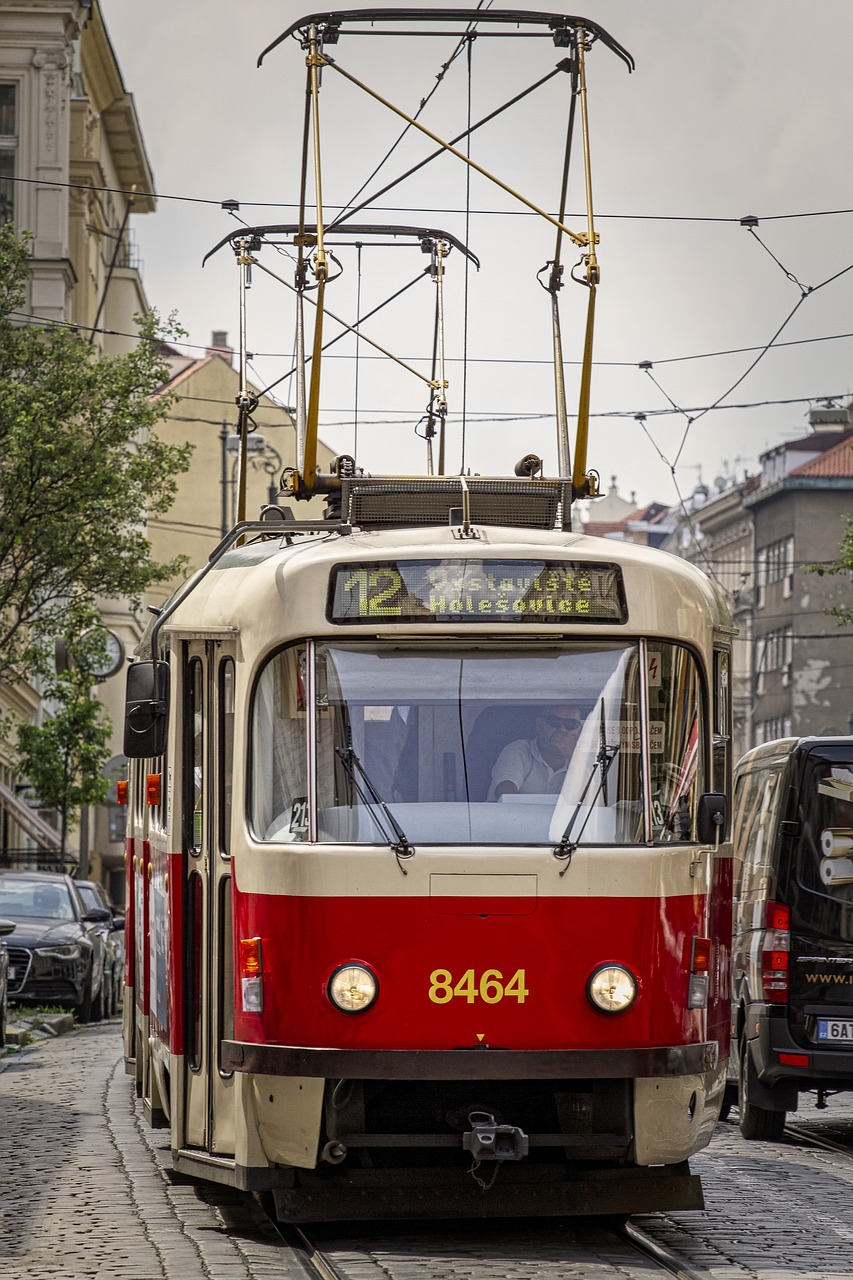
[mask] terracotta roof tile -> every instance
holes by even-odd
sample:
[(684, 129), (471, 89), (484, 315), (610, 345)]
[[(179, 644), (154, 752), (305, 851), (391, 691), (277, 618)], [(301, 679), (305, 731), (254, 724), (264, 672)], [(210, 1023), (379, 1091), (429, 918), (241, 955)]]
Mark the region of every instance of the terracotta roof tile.
[(836, 478), (853, 478), (853, 439), (847, 437), (818, 456), (792, 470), (789, 474), (793, 476), (806, 476)]

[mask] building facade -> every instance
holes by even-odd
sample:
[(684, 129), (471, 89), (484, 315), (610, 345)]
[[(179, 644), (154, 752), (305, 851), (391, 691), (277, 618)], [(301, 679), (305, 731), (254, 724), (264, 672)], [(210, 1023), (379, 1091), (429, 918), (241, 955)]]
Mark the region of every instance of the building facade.
[(820, 569), (837, 561), (848, 518), (853, 512), (853, 428), (849, 408), (822, 406), (809, 412), (810, 431), (803, 437), (774, 447), (761, 456), (761, 473), (738, 482), (729, 476), (712, 487), (699, 486), (681, 508), (671, 509), (675, 529), (665, 548), (692, 561), (711, 576), (726, 595), (737, 631), (733, 649), (733, 756), (735, 760), (751, 747), (778, 737), (853, 733), (853, 628), (839, 626), (830, 610), (851, 606), (851, 574), (821, 574)]
[[(149, 309), (133, 247), (131, 217), (155, 210), (154, 183), (132, 97), (125, 88), (97, 0), (4, 0), (0, 7), (0, 218), (31, 234), (32, 273), (25, 314), (19, 318), (77, 326), (99, 354), (110, 356), (130, 351), (135, 341), (132, 317)], [(51, 846), (50, 816), (31, 808), (25, 780), (16, 777), (7, 745), (0, 743), (0, 860), (21, 860)], [(114, 806), (99, 806), (83, 815), (80, 831), (70, 842), (79, 847), (81, 871), (100, 875), (116, 897), (120, 894), (123, 856), (119, 818)], [(37, 719), (45, 713), (37, 687), (0, 687), (0, 710), (14, 722)], [(141, 623), (122, 601), (101, 601), (103, 621), (126, 652), (137, 642)], [(114, 724), (112, 773), (120, 756), (124, 678), (118, 672), (100, 682), (97, 692)]]
[(754, 683), (753, 736), (755, 745), (781, 736), (848, 734), (853, 732), (853, 636), (849, 627), (840, 627), (829, 610), (851, 604), (850, 576), (820, 574), (819, 568), (837, 559), (847, 517), (853, 512), (853, 432), (843, 430), (816, 440), (825, 447), (818, 451), (781, 446), (763, 456), (762, 482), (744, 503), (753, 520), (756, 554), (756, 582), (753, 618), (753, 661)]

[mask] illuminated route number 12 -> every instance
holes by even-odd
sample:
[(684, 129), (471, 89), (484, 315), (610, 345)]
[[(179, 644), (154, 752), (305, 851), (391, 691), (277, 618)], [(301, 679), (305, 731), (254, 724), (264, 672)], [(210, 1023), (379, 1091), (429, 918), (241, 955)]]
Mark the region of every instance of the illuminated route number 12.
[(345, 592), (358, 592), (358, 616), (399, 616), (402, 612), (401, 605), (390, 603), (399, 593), (403, 584), (401, 574), (396, 570), (387, 568), (374, 570), (358, 570), (348, 577), (343, 586)]
[(500, 970), (487, 969), (478, 977), (472, 967), (466, 970), (455, 983), (450, 971), (443, 969), (435, 969), (430, 976), (429, 998), (434, 1003), (445, 1004), (456, 998), (463, 999), (472, 1005), (478, 998), (489, 1004), (495, 1004), (505, 999), (516, 999), (521, 1005), (529, 994), (525, 984), (525, 969), (518, 969), (505, 984)]

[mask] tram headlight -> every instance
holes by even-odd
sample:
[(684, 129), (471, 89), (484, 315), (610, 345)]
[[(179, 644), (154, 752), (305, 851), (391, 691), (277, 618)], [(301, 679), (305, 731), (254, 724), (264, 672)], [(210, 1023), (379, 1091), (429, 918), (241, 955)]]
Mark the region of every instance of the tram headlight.
[(600, 965), (589, 978), (587, 986), (587, 994), (590, 1001), (596, 1009), (608, 1014), (618, 1014), (628, 1009), (635, 1001), (638, 989), (637, 980), (627, 968), (616, 964)]
[(329, 998), (336, 1007), (345, 1013), (359, 1013), (365, 1011), (373, 1005), (378, 995), (378, 982), (375, 975), (366, 966), (358, 964), (347, 964), (339, 966), (332, 974), (327, 987)]

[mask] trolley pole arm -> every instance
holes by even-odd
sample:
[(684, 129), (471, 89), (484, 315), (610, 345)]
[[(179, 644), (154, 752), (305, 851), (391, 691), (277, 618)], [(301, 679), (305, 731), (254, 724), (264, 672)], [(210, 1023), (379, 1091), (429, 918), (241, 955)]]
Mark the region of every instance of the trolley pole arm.
[(587, 213), (587, 251), (585, 255), (586, 277), (589, 293), (586, 329), (582, 362), (573, 480), (574, 497), (597, 496), (597, 476), (593, 473), (586, 474), (587, 456), (596, 288), (600, 279), (600, 271), (595, 250), (598, 237), (594, 227), (585, 63), (585, 52), (590, 45), (585, 32), (580, 29), (577, 40), (577, 55), (582, 128), (584, 171)]
[(328, 278), (328, 265), (324, 240), (320, 132), (319, 99), (319, 71), (326, 61), (320, 51), (317, 25), (312, 25), (308, 33), (306, 62), (308, 67), (311, 103), (314, 161), (316, 217), (316, 247), (313, 259), (314, 272), (317, 280), (317, 312), (313, 337), (312, 364), (304, 438), (304, 453), (301, 462), (301, 475), (295, 472), (292, 478), (294, 486), (310, 492), (315, 488), (321, 378), (321, 361), (325, 284)]
[[(563, 231), (557, 229), (553, 261), (549, 264), (551, 268), (547, 288), (551, 298), (553, 355), (557, 436), (558, 475), (568, 480), (572, 473), (561, 327), (558, 297), (562, 284), (563, 269), (561, 258)], [(568, 65), (570, 76), (570, 99), (560, 196), (559, 221), (564, 222), (577, 98), (578, 67), (576, 54), (574, 61)]]

